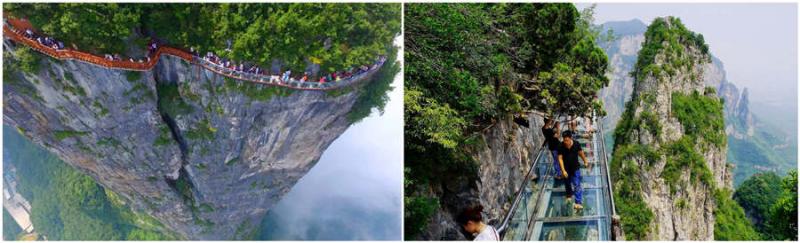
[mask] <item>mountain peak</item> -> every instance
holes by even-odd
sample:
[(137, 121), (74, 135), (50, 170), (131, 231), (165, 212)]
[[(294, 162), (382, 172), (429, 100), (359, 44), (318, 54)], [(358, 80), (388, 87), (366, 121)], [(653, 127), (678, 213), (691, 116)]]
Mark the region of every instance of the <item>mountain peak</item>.
[(613, 30), (615, 36), (636, 35), (642, 34), (647, 30), (647, 25), (638, 19), (632, 19), (625, 21), (609, 21), (602, 24), (602, 32), (606, 32), (610, 29)]

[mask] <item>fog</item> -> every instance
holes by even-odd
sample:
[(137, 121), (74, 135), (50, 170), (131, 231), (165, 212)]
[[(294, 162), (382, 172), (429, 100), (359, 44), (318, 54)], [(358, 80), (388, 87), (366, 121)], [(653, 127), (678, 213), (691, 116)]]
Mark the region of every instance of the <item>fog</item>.
[[(320, 160), (267, 215), (262, 225), (260, 240), (401, 240), (403, 135), (403, 84), (401, 71), (392, 82), (393, 89), (389, 94), (390, 99), (382, 115), (376, 110), (368, 117), (349, 128), (324, 152)], [(402, 46), (402, 35), (395, 44)], [(402, 49), (397, 59), (402, 62)]]

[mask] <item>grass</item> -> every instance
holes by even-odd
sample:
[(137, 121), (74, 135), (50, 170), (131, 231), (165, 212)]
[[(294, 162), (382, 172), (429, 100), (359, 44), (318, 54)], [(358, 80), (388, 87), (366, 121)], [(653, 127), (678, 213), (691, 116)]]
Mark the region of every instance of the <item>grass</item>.
[(211, 125), (208, 119), (204, 119), (199, 122), (194, 129), (188, 130), (185, 134), (186, 138), (194, 140), (209, 140), (213, 139), (217, 129), (212, 126)]
[(159, 135), (154, 142), (154, 146), (162, 146), (170, 144), (174, 142), (174, 141), (171, 136), (170, 129), (165, 125), (160, 126), (160, 131)]
[(54, 135), (57, 140), (63, 140), (67, 138), (81, 136), (88, 134), (88, 132), (77, 131), (67, 130), (60, 130), (58, 131), (54, 131)]

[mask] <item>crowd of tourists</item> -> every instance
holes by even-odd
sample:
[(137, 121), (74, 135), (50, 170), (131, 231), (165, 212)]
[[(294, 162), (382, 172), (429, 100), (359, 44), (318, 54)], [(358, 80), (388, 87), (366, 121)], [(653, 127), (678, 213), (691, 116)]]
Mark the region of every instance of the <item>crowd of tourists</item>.
[[(212, 52), (207, 52), (200, 58), (205, 62), (210, 63), (217, 67), (233, 73), (259, 75), (267, 77), (270, 83), (308, 82), (312, 82), (309, 72), (304, 72), (300, 75), (293, 76), (291, 70), (287, 70), (282, 72), (270, 72), (259, 66), (254, 64), (246, 64), (242, 62), (237, 63), (229, 59), (219, 56)], [(381, 56), (376, 62), (371, 65), (365, 65), (355, 68), (351, 68), (347, 70), (334, 72), (318, 77), (315, 82), (322, 84), (330, 82), (337, 82), (375, 69), (381, 66), (386, 59), (386, 56)], [(193, 48), (189, 51), (197, 57), (199, 53)]]

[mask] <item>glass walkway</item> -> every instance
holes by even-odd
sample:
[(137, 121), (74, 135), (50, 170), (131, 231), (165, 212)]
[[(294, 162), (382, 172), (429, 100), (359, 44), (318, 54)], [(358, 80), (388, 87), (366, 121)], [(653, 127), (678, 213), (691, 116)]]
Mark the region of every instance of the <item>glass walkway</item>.
[[(503, 240), (524, 241), (537, 241), (541, 240), (560, 241), (583, 241), (612, 240), (612, 215), (615, 215), (611, 190), (609, 180), (606, 153), (600, 124), (593, 122), (597, 132), (593, 133), (586, 132), (588, 128), (586, 123), (579, 121), (577, 134), (573, 136), (583, 147), (584, 152), (591, 166), (587, 168), (583, 166), (583, 161), (580, 161), (582, 166), (583, 210), (573, 210), (573, 201), (567, 201), (563, 181), (554, 179), (553, 157), (546, 148), (540, 149), (530, 171), (526, 177), (523, 187), (519, 189), (511, 209), (498, 229)], [(562, 130), (567, 127), (562, 125)]]

